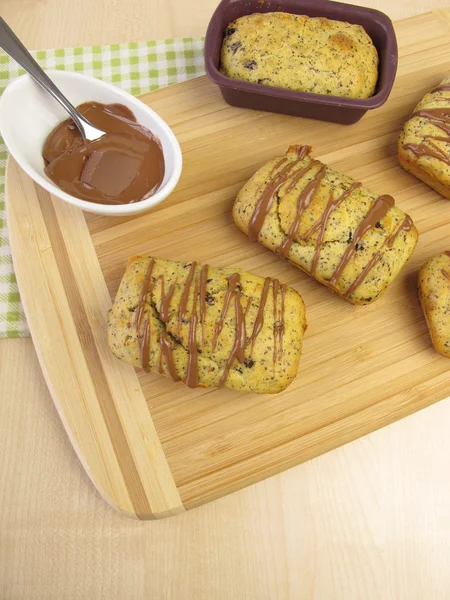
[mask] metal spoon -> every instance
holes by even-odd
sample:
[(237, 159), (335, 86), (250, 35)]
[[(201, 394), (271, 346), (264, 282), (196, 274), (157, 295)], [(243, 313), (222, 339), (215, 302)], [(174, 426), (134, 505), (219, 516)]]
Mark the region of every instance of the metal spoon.
[(4, 20), (0, 16), (0, 47), (20, 65), (25, 69), (32, 78), (56, 99), (69, 114), (75, 123), (83, 138), (89, 141), (93, 141), (105, 135), (105, 132), (95, 127), (81, 115), (62, 93), (34, 59)]

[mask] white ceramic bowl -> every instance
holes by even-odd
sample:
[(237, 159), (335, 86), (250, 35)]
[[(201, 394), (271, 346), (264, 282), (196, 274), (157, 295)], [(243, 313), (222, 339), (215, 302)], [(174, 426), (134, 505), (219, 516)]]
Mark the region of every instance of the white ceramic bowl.
[(131, 109), (138, 122), (155, 134), (161, 142), (165, 161), (165, 174), (162, 184), (155, 194), (147, 199), (131, 204), (111, 205), (99, 204), (79, 199), (61, 190), (45, 175), (43, 158), (41, 153), (45, 139), (54, 127), (69, 116), (62, 107), (46, 92), (27, 75), (23, 75), (11, 83), (4, 92), (0, 100), (0, 131), (11, 154), (24, 171), (36, 182), (55, 196), (85, 211), (103, 215), (116, 216), (132, 215), (144, 212), (160, 203), (173, 191), (180, 177), (182, 168), (182, 156), (179, 144), (172, 131), (162, 118), (140, 101), (117, 87), (98, 79), (77, 73), (49, 69), (48, 74), (73, 105), (88, 101), (97, 101), (103, 103), (120, 103)]

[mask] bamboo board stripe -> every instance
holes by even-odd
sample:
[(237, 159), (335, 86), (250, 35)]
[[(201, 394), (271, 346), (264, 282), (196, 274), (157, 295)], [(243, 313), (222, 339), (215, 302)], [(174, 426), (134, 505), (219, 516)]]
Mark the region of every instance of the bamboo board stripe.
[(89, 322), (82, 301), (77, 283), (49, 193), (35, 184), (36, 193), (46, 224), (53, 248), (57, 257), (58, 267), (66, 294), (71, 312), (75, 317), (75, 325), (95, 390), (121, 472), (132, 503), (138, 515), (151, 515), (151, 509), (122, 427), (106, 376), (102, 367), (91, 329), (86, 326)]
[[(113, 358), (107, 346), (105, 332), (106, 312), (110, 305), (110, 300), (82, 213), (53, 200), (46, 191), (19, 176), (20, 168), (10, 160), (7, 185), (8, 196), (12, 193), (15, 183), (20, 184), (21, 206), (7, 202), (13, 240), (17, 230), (22, 228), (26, 242), (15, 256), (19, 284), (24, 291), (26, 309), (33, 337), (40, 337), (50, 319), (50, 333), (38, 347), (39, 357), (51, 389), (58, 398), (57, 406), (71, 438), (84, 464), (100, 491), (111, 504), (127, 514), (143, 519), (163, 517), (184, 510), (160, 444), (134, 371)], [(43, 303), (30, 306), (30, 295), (37, 293)], [(52, 389), (59, 378), (61, 385), (58, 391)], [(58, 366), (57, 353), (63, 358)]]

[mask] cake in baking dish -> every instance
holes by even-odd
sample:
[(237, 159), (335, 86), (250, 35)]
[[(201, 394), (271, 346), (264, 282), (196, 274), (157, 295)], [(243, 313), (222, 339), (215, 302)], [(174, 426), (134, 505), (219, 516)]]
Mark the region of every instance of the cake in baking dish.
[(285, 89), (357, 99), (367, 99), (374, 94), (378, 78), (379, 56), (372, 40), (362, 26), (323, 18), (314, 18), (282, 12), (257, 13), (241, 17), (230, 23), (226, 29), (221, 52), (221, 72), (231, 78)]

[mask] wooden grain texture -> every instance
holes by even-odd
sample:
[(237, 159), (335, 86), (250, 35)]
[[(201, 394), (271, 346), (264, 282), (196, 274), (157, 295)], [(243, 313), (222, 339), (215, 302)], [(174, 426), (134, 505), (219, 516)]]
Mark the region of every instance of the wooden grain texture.
[[(164, 521), (140, 522), (124, 518), (110, 508), (95, 491), (76, 456), (58, 418), (29, 339), (11, 340), (0, 366), (0, 388), (3, 393), (0, 404), (0, 597), (4, 600), (148, 600), (381, 600), (448, 600), (450, 592), (450, 499), (448, 425), (450, 418), (450, 401), (442, 402), (318, 458), (217, 501)], [(17, 395), (18, 381), (27, 381), (28, 393)]]
[[(442, 249), (450, 221), (448, 203), (399, 168), (394, 147), (401, 124), (424, 92), (440, 81), (450, 59), (448, 10), (410, 19), (397, 24), (400, 52), (399, 76), (388, 104), (346, 131), (346, 143), (343, 151), (341, 126), (227, 107), (214, 86), (205, 78), (157, 91), (142, 98), (169, 122), (180, 141), (184, 156), (184, 171), (177, 190), (159, 209), (139, 218), (123, 220), (86, 216), (91, 235), (110, 294), (115, 295), (128, 256), (147, 253), (174, 259), (192, 259), (220, 266), (235, 266), (280, 279), (298, 289), (306, 299), (309, 327), (299, 376), (287, 391), (275, 397), (257, 397), (224, 390), (187, 390), (160, 377), (139, 373), (139, 380), (177, 488), (186, 509), (196, 506), (311, 458), (446, 397), (450, 390), (447, 361), (433, 352), (415, 291), (417, 270), (426, 258)], [(229, 211), (237, 190), (263, 162), (284, 151), (290, 143), (311, 143), (322, 160), (352, 175), (381, 193), (391, 193), (413, 218), (422, 236), (414, 257), (383, 299), (367, 308), (349, 306), (290, 265), (282, 262), (258, 245), (252, 245), (233, 225)], [(36, 201), (26, 176), (14, 166), (8, 170), (9, 210), (20, 214), (10, 222), (16, 266), (30, 324), (39, 322), (40, 332), (34, 331), (34, 341), (43, 358), (41, 344), (45, 344), (48, 365), (68, 361), (50, 331), (48, 319), (39, 319), (35, 286), (28, 285), (26, 273), (41, 266), (20, 258), (15, 248), (29, 244), (29, 232), (36, 227), (22, 214), (23, 192), (40, 222), (34, 236), (48, 236), (39, 252), (50, 250), (58, 267), (42, 274), (52, 286), (69, 263), (83, 299), (90, 286), (82, 282), (83, 269), (74, 267), (78, 247), (89, 248), (90, 240), (83, 219), (53, 202)], [(142, 437), (127, 437), (131, 455), (140, 455), (147, 429), (142, 425)], [(75, 430), (69, 426), (88, 465), (90, 461), (82, 427)], [(55, 403), (71, 411), (79, 405), (68, 396), (54, 395)], [(55, 206), (66, 249), (62, 251), (49, 206)], [(107, 303), (91, 295), (90, 301), (99, 321)], [(153, 488), (153, 470), (139, 470), (142, 484)], [(65, 325), (69, 309), (79, 315), (68, 297), (67, 306), (57, 308)], [(101, 439), (107, 429), (96, 431), (96, 419), (86, 420), (87, 434), (93, 428)], [(97, 404), (98, 390), (88, 389), (85, 402)], [(105, 342), (99, 333), (94, 345), (106, 356)], [(80, 345), (87, 366), (95, 359)], [(133, 481), (133, 470), (124, 464), (125, 479)], [(140, 423), (140, 415), (132, 413), (131, 419)], [(107, 430), (115, 444), (115, 430)], [(108, 362), (109, 373), (114, 373), (113, 363)]]
[[(0, 11), (2, 16), (11, 26), (29, 48), (57, 48), (79, 45), (106, 44), (174, 37), (203, 36), (208, 22), (219, 0), (197, 0), (190, 2), (183, 0), (98, 0), (94, 2), (87, 0), (0, 0)], [(356, 4), (382, 10), (395, 20), (401, 19), (433, 9), (448, 6), (448, 0), (358, 0)], [(340, 0), (349, 4), (354, 4), (355, 0)]]
[(7, 183), (9, 228), (16, 264), (16, 272), (28, 320), (47, 382), (69, 436), (94, 483), (107, 501), (128, 515), (140, 518), (160, 518), (183, 510), (182, 505), (134, 371), (114, 360), (107, 346), (105, 332), (107, 311), (110, 306), (110, 300), (94, 249), (91, 243), (83, 213), (50, 197), (48, 193), (22, 174), (17, 165), (11, 161), (8, 170)]

